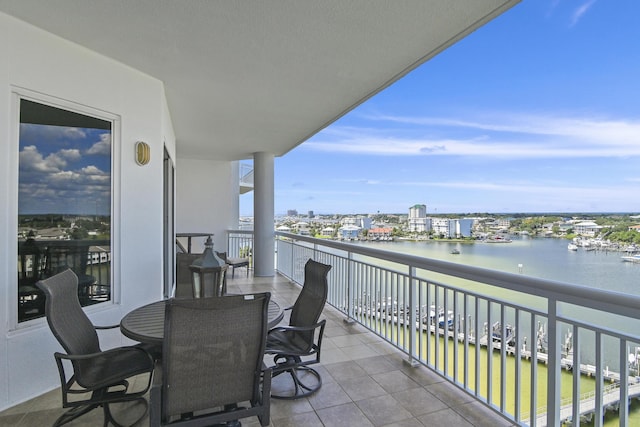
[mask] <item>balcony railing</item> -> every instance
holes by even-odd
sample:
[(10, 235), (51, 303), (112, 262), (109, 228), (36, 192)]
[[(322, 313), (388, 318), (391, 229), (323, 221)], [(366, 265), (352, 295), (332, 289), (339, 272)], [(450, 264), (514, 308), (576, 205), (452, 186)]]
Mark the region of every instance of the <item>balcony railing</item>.
[(254, 186), (254, 173), (253, 166), (248, 164), (240, 163), (239, 167), (239, 171), (240, 177), (239, 175), (240, 194), (244, 194), (248, 192), (253, 190)]
[(247, 257), (252, 258), (253, 246), (253, 230), (227, 230), (227, 256), (233, 258), (243, 258)]
[(616, 410), (620, 425), (629, 425), (628, 404), (620, 404), (640, 395), (638, 365), (640, 298), (629, 295), (403, 254), (276, 231), (277, 271), (300, 284), (304, 279), (304, 263), (310, 258), (332, 265), (328, 302), (345, 314), (346, 320), (358, 322), (405, 352), (409, 363), (426, 365), (451, 382), (521, 425), (556, 426), (571, 420), (592, 419), (596, 426), (601, 425), (606, 410)]
[(18, 318), (20, 322), (44, 316), (44, 294), (35, 285), (37, 281), (50, 277), (68, 268), (72, 269), (78, 277), (78, 294), (81, 305), (85, 306), (111, 300), (111, 257), (110, 240), (52, 240), (30, 239), (25, 241), (18, 241)]

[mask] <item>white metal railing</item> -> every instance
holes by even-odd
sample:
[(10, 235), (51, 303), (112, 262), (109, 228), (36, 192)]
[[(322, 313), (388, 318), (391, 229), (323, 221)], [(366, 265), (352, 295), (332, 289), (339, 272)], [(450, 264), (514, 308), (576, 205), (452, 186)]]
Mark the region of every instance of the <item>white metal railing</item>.
[(240, 163), (239, 168), (239, 180), (241, 185), (247, 185), (252, 187), (254, 184), (254, 171), (253, 166), (245, 163)]
[[(415, 256), (276, 231), (277, 270), (298, 284), (304, 281), (304, 263), (311, 258), (331, 265), (328, 303), (344, 313), (349, 320), (357, 321), (406, 353), (408, 362), (428, 366), (450, 381), (519, 424), (557, 426), (566, 421), (579, 420), (581, 415), (592, 417), (596, 426), (601, 425), (606, 410), (616, 407), (621, 426), (629, 425), (628, 405), (616, 402), (626, 402), (636, 394), (638, 379), (637, 364), (632, 366), (634, 374), (630, 376), (629, 351), (640, 346), (640, 298), (634, 296)], [(611, 398), (611, 389), (603, 387), (605, 381), (618, 383), (618, 397)], [(580, 404), (585, 394), (593, 394), (593, 405)], [(560, 410), (569, 401), (572, 408)]]
[(243, 258), (247, 257), (252, 258), (253, 250), (253, 230), (227, 230), (227, 256), (234, 258)]

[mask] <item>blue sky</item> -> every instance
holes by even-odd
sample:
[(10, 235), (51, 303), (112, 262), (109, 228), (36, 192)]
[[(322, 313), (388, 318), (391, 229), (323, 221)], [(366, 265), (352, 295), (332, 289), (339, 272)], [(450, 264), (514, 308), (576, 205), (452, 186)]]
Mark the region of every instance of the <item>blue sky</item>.
[[(292, 208), (301, 213), (405, 213), (415, 203), (426, 204), (428, 213), (513, 212), (640, 212), (640, 0), (526, 0), (431, 60), (275, 162), (275, 213), (281, 214)], [(252, 193), (241, 197), (240, 215), (252, 215)]]

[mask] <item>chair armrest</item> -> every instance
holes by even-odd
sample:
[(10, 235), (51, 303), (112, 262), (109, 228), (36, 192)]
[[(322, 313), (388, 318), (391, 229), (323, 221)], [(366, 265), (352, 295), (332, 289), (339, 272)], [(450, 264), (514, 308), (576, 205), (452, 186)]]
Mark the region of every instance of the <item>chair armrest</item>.
[(319, 322), (313, 325), (307, 326), (306, 327), (300, 326), (277, 326), (269, 330), (268, 333), (279, 331), (285, 332), (288, 331), (292, 331), (303, 332), (312, 331), (322, 326), (327, 322), (324, 319)]
[(145, 349), (135, 346), (128, 346), (126, 347), (119, 347), (111, 349), (96, 353), (91, 353), (80, 355), (71, 355), (63, 353), (57, 352), (54, 353), (54, 357), (61, 359), (64, 359), (72, 361), (90, 360), (93, 359), (97, 360), (100, 358), (109, 358), (111, 354), (130, 351), (133, 352), (141, 352), (145, 354), (149, 359), (152, 366), (154, 362), (153, 358)]
[[(115, 384), (120, 384), (127, 388), (129, 387), (125, 377), (121, 376), (128, 371), (131, 376), (147, 372), (152, 373), (153, 367), (155, 362), (152, 356), (145, 350), (139, 347), (130, 346), (126, 347), (119, 347), (107, 350), (97, 353), (92, 353), (80, 355), (71, 355), (58, 352), (53, 353), (58, 367), (62, 381), (64, 374), (63, 360), (74, 362), (84, 362), (85, 366), (108, 365), (114, 360), (121, 362), (127, 360), (113, 355), (127, 353), (139, 353), (148, 359), (148, 364), (144, 363), (139, 358), (136, 365), (128, 365), (128, 368), (134, 368), (121, 371), (111, 371), (111, 375), (99, 376), (85, 372), (82, 381), (79, 372), (74, 372), (73, 377), (78, 384), (86, 389), (95, 390), (105, 386), (109, 386)], [(151, 384), (152, 376), (151, 374), (146, 388)]]

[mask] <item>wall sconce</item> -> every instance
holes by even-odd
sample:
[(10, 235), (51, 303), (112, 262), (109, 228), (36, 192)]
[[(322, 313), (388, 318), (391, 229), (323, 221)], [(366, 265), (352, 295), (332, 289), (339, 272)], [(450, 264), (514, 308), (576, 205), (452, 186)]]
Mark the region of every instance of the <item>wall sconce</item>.
[(139, 140), (135, 145), (135, 160), (137, 164), (142, 166), (148, 164), (150, 160), (150, 148), (148, 144)]

